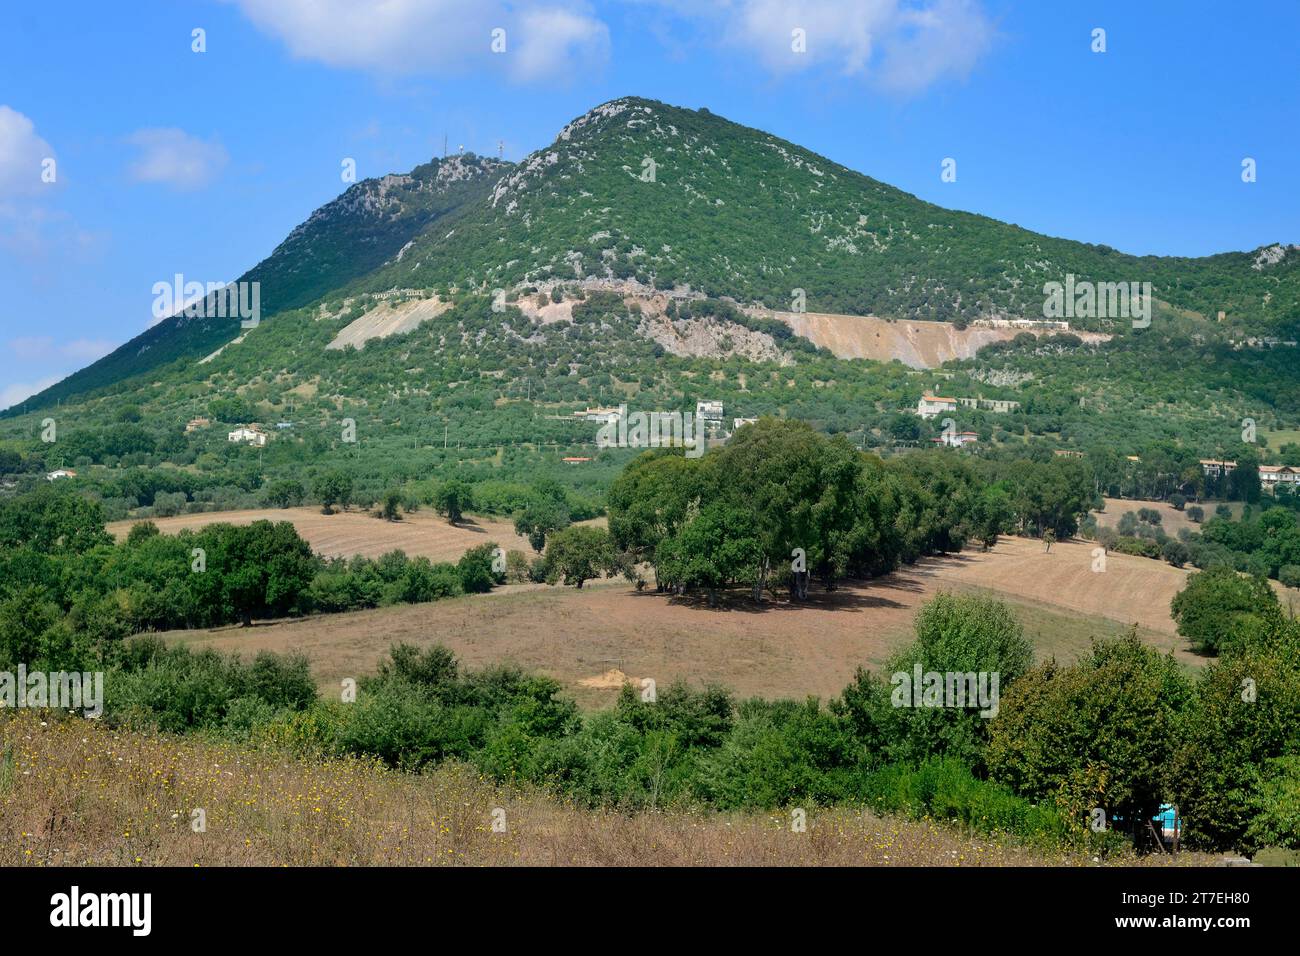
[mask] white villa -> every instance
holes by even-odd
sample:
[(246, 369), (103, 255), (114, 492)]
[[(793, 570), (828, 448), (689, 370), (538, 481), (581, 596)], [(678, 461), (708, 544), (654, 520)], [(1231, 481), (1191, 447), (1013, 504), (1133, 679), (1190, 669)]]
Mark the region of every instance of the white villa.
[(252, 446), (261, 447), (266, 445), (268, 436), (255, 426), (242, 426), (228, 433), (228, 442), (245, 442)]
[(934, 418), (941, 414), (956, 413), (958, 406), (958, 401), (953, 398), (934, 396), (924, 393), (918, 401), (917, 414), (924, 419)]
[(696, 407), (696, 419), (703, 420), (709, 422), (721, 422), (723, 419), (723, 403), (720, 401), (699, 401)]

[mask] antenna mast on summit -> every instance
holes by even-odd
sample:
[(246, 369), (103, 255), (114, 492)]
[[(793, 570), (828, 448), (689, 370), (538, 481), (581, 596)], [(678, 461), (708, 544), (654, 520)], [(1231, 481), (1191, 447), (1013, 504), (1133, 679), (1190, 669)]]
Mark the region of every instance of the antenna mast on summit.
[(504, 143), (503, 140), (498, 140), (498, 154), (499, 158), (503, 158)]
[(448, 137), (446, 133), (444, 133), (444, 147), (443, 156), (444, 160), (447, 156), (448, 142)]

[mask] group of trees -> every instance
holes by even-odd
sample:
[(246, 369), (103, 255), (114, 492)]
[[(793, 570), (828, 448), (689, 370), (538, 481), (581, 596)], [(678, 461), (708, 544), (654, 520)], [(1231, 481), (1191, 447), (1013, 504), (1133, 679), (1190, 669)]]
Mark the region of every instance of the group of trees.
[(1190, 564), (1199, 569), (1225, 568), (1248, 573), (1261, 578), (1272, 578), (1289, 587), (1300, 588), (1300, 523), (1297, 512), (1290, 507), (1274, 506), (1258, 512), (1248, 504), (1238, 520), (1227, 505), (1220, 505), (1207, 521), (1200, 506), (1187, 506), (1188, 517), (1202, 523), (1200, 531), (1182, 528), (1172, 537), (1163, 530), (1160, 511), (1147, 507), (1124, 513), (1115, 527), (1098, 527), (1091, 521), (1087, 530), (1104, 548), (1126, 554), (1163, 559), (1177, 567)]
[[(252, 622), (260, 618), (429, 601), (460, 594), (486, 591), (506, 580), (507, 572), (495, 543), (472, 548), (455, 564), (439, 564), (393, 552), (373, 561), (365, 558), (327, 561), (315, 555), (290, 522), (259, 521), (243, 526), (219, 523), (166, 536), (151, 522), (137, 523), (122, 542), (115, 543), (105, 530), (102, 505), (70, 490), (46, 483), (29, 494), (0, 501), (0, 664), (37, 663), (70, 657), (79, 662), (104, 661), (123, 637), (140, 631)], [(514, 554), (515, 579), (526, 578), (531, 570), (522, 554)]]
[(1070, 461), (983, 463), (940, 451), (909, 454), (885, 461), (857, 450), (842, 436), (827, 438), (801, 422), (765, 418), (736, 432), (727, 445), (696, 460), (668, 450), (646, 452), (630, 463), (614, 482), (607, 496), (611, 545), (627, 566), (650, 563), (659, 589), (702, 590), (712, 599), (724, 588), (747, 586), (758, 600), (765, 588), (788, 585), (796, 598), (806, 596), (809, 579), (831, 589), (840, 578), (877, 575), (928, 554), (959, 551), (972, 539), (987, 547), (1006, 532), (1072, 534), (1092, 498), (1084, 471)]

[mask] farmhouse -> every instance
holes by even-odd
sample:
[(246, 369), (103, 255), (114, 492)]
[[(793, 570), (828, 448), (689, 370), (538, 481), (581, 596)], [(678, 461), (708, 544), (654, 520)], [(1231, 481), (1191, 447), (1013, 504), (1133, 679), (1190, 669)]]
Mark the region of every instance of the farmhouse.
[(753, 424), (757, 422), (758, 418), (733, 418), (733, 431), (739, 429), (742, 425), (749, 424)]
[(1300, 468), (1284, 465), (1260, 465), (1258, 469), (1260, 482), (1262, 487), (1275, 489), (1284, 486), (1295, 488), (1300, 488)]
[(242, 426), (228, 433), (228, 442), (245, 442), (252, 446), (261, 447), (266, 445), (268, 436), (257, 427), (258, 426)]
[(577, 465), (587, 463), (593, 460), (589, 457), (565, 457), (561, 459), (564, 464), (569, 465)]
[(943, 445), (950, 447), (958, 448), (968, 444), (978, 442), (979, 438), (976, 432), (967, 431), (959, 433), (951, 432), (945, 432), (939, 437), (930, 440), (934, 443)]
[(63, 478), (76, 477), (77, 471), (70, 469), (58, 469), (51, 472), (46, 475), (47, 480), (52, 481)]
[(917, 413), (922, 419), (930, 419), (946, 413), (955, 413), (958, 407), (957, 399), (951, 398), (934, 396), (927, 394), (923, 394), (918, 402)]
[(617, 408), (588, 408), (582, 411), (575, 412), (574, 416), (581, 420), (606, 424), (617, 424), (621, 411)]
[(202, 428), (208, 427), (211, 423), (210, 419), (202, 417), (198, 417), (190, 420), (185, 427), (185, 433), (190, 433)]

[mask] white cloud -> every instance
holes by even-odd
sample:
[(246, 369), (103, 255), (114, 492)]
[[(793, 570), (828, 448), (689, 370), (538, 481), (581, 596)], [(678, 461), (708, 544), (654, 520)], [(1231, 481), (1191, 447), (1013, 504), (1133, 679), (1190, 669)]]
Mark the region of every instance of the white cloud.
[[(321, 62), (331, 66), (364, 70), (389, 75), (445, 74), (473, 67), (488, 69), (498, 66), (507, 77), (520, 82), (572, 77), (603, 62), (608, 52), (608, 28), (577, 0), (555, 0), (549, 3), (506, 3), (501, 0), (230, 0), (262, 31), (279, 38), (295, 57)], [(506, 30), (506, 50), (498, 56), (491, 51), (493, 29)]]
[(51, 376), (39, 380), (33, 383), (16, 383), (8, 384), (0, 388), (0, 410), (17, 405), (41, 391), (61, 381), (63, 376)]
[(201, 188), (213, 180), (228, 163), (229, 157), (224, 147), (216, 141), (207, 142), (176, 128), (140, 129), (129, 136), (127, 141), (141, 150), (140, 154), (130, 168), (131, 177), (139, 182), (158, 183), (184, 190)]
[(507, 61), (513, 79), (524, 82), (542, 79), (562, 72), (568, 64), (603, 62), (608, 57), (609, 37), (607, 26), (588, 16), (565, 9), (548, 7), (530, 10), (521, 14), (514, 35), (518, 41), (514, 52)]
[[(710, 32), (718, 46), (733, 48), (755, 58), (769, 72), (784, 75), (819, 69), (831, 70), (899, 93), (915, 93), (947, 77), (965, 77), (990, 47), (996, 31), (977, 0), (719, 0), (711, 5), (685, 0), (633, 0), (646, 8), (655, 7)], [(804, 30), (805, 52), (795, 52), (793, 31)]]
[(48, 142), (38, 135), (31, 119), (6, 105), (0, 105), (0, 201), (21, 196), (30, 196), (49, 189), (52, 185), (42, 180), (43, 160), (54, 157), (54, 153)]

